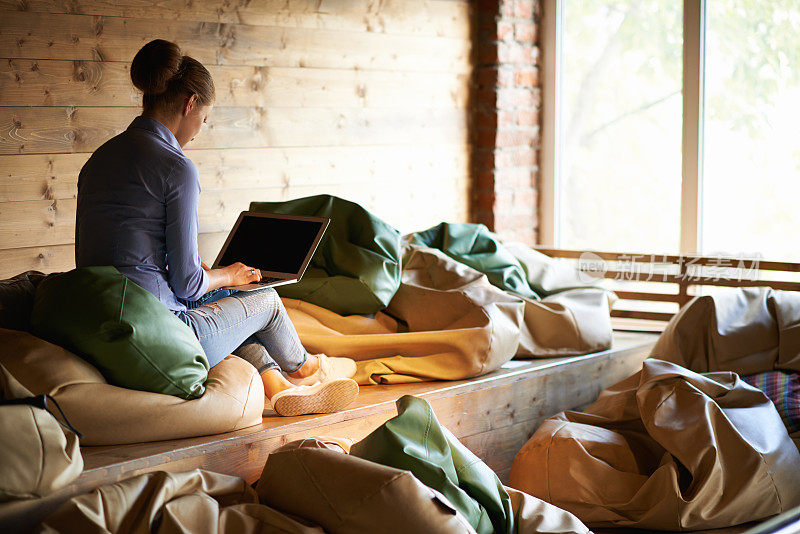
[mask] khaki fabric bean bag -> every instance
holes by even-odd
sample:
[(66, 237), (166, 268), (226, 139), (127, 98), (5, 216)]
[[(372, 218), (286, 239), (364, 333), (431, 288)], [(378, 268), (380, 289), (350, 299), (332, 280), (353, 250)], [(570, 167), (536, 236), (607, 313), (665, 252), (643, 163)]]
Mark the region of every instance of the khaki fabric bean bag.
[(512, 510), (514, 514), (515, 532), (519, 534), (537, 533), (570, 534), (590, 534), (591, 532), (576, 516), (550, 503), (508, 486), (503, 486), (511, 500)]
[(800, 505), (800, 456), (772, 403), (760, 392), (741, 381), (736, 374), (728, 372), (698, 374), (671, 363), (652, 359), (644, 361), (642, 371), (605, 390), (584, 413), (563, 412), (546, 420), (517, 455), (511, 469), (511, 486), (570, 511), (589, 526), (621, 526), (663, 530), (682, 530), (722, 528), (769, 517)]
[(481, 224), (463, 223), (442, 223), (429, 229), (405, 236), (410, 243), (432, 247), (453, 259), (485, 274), (492, 285), (522, 299), (525, 303), (524, 321), (520, 324), (520, 345), (515, 357), (550, 357), (583, 354), (609, 348), (611, 344), (610, 306), (616, 298), (613, 293), (594, 286), (596, 280), (587, 277), (572, 266), (543, 254), (521, 243), (501, 241), (499, 237)]
[[(138, 532), (206, 534), (272, 532), (315, 534), (324, 532), (361, 534), (366, 532), (401, 533), (413, 532), (463, 534), (475, 531), (442, 494), (422, 484), (410, 472), (389, 467), (348, 455), (345, 446), (333, 438), (309, 438), (288, 444), (270, 453), (255, 492), (242, 478), (200, 470), (172, 473), (160, 471), (136, 476), (73, 498), (62, 505), (39, 525), (37, 532), (113, 532), (122, 534)], [(571, 514), (516, 490), (506, 488), (510, 497), (518, 533), (589, 533), (588, 529)]]
[(483, 274), (450, 258), (437, 249), (408, 245), (405, 254), (401, 285), (386, 310), (367, 317), (358, 315), (344, 316), (303, 301), (282, 299), (304, 345), (309, 351), (354, 358), (359, 369), (355, 378), (361, 385), (399, 383), (426, 380), (459, 380), (491, 372), (515, 356), (562, 356), (580, 354), (608, 348), (611, 344), (607, 294), (596, 288), (579, 288), (552, 295), (541, 301), (528, 301), (493, 286)]
[(578, 270), (554, 258), (549, 257), (524, 244), (516, 242), (505, 242), (504, 246), (516, 259), (524, 270), (529, 286), (543, 297), (539, 300), (526, 299), (525, 319), (517, 357), (549, 357), (579, 355), (609, 349), (612, 343), (612, 331), (610, 317), (610, 310), (617, 298), (613, 292), (592, 285), (595, 281), (588, 279)]
[(68, 532), (111, 532), (120, 534), (150, 532), (157, 534), (228, 534), (274, 532), (297, 534), (322, 534), (323, 530), (258, 503), (255, 491), (241, 478), (197, 469), (192, 471), (171, 473), (161, 471), (144, 474), (98, 488), (89, 493), (70, 499), (39, 525), (38, 532), (45, 533)]
[(57, 400), (70, 422), (83, 435), (81, 445), (102, 445), (144, 442), (222, 433), (261, 423), (264, 404), (263, 385), (254, 367), (238, 357), (228, 357), (209, 371), (205, 392), (202, 397), (192, 400), (185, 400), (174, 396), (121, 388), (108, 384), (97, 369), (79, 357), (62, 348), (22, 331), (0, 329), (0, 362), (18, 382), (34, 395), (49, 394)]
[(271, 453), (268, 458), (256, 489), (262, 503), (320, 525), (327, 532), (337, 534), (375, 532), (404, 534), (409, 532), (442, 533), (464, 533), (475, 532), (468, 522), (444, 496), (423, 484), (409, 472), (385, 466), (349, 455), (309, 440), (289, 444)]
[[(800, 372), (800, 292), (778, 291), (766, 287), (758, 288), (736, 288), (716, 294), (697, 297), (681, 309), (668, 324), (651, 352), (652, 357), (672, 362), (697, 372), (732, 371), (744, 376), (773, 371)], [(800, 450), (800, 430), (790, 435)], [(797, 403), (796, 396), (794, 400), (782, 399), (788, 404)]]
[[(323, 526), (326, 532), (359, 534), (367, 532), (396, 533), (426, 532), (470, 533), (476, 531), (444, 495), (420, 482), (411, 472), (390, 467), (345, 454), (339, 445), (322, 438), (291, 442), (273, 452), (268, 459), (257, 488), (261, 502)], [(511, 488), (504, 487), (510, 498), (516, 533), (571, 533), (588, 534), (590, 530), (573, 515), (541, 500)]]
[(525, 304), (519, 346), (516, 354), (516, 358), (537, 358), (581, 355), (608, 349), (612, 346), (612, 332), (610, 320), (610, 308), (614, 299), (613, 294), (596, 288), (575, 288), (552, 294), (540, 300), (523, 299)]
[[(74, 433), (62, 429), (54, 414), (60, 417), (56, 407), (47, 405), (53, 411), (54, 416), (43, 409), (28, 405), (0, 405), (0, 501), (41, 497), (67, 485), (79, 476), (83, 469), (83, 461), (77, 437)], [(0, 364), (0, 399), (25, 399), (33, 396)]]
[(401, 285), (385, 312), (377, 312), (373, 318), (358, 316), (343, 316), (302, 301), (284, 299), (284, 304), (304, 346), (311, 352), (323, 352), (330, 356), (346, 356), (356, 360), (358, 369), (355, 378), (360, 384), (395, 383), (442, 379), (455, 380), (479, 375), (492, 371), (513, 357), (517, 350), (524, 307), (522, 300), (491, 285), (483, 274), (448, 258), (438, 250), (413, 247), (406, 256)]
[(776, 369), (800, 372), (800, 292), (776, 291), (769, 288), (737, 288), (717, 294), (697, 297), (681, 309), (670, 321), (651, 352), (651, 356), (680, 365), (697, 372), (722, 371), (733, 371), (744, 376)]

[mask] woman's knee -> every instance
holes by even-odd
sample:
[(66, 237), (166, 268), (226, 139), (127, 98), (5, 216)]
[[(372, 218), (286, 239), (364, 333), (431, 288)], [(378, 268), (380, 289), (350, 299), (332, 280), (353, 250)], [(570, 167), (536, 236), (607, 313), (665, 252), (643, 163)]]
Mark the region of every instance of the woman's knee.
[(276, 310), (282, 308), (282, 303), (276, 289), (269, 287), (259, 290), (239, 293), (233, 296), (240, 300), (246, 311), (248, 317), (254, 315)]

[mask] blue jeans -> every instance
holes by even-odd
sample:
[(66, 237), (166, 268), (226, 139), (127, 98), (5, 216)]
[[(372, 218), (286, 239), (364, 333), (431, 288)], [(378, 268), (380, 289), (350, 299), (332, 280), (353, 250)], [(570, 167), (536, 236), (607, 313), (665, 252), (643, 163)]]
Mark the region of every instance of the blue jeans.
[(210, 292), (196, 302), (183, 301), (189, 310), (173, 312), (194, 331), (206, 354), (210, 367), (214, 366), (232, 353), (251, 363), (260, 373), (277, 368), (289, 373), (297, 371), (306, 361), (307, 355), (276, 291), (272, 287), (259, 290), (244, 292), (222, 289)]

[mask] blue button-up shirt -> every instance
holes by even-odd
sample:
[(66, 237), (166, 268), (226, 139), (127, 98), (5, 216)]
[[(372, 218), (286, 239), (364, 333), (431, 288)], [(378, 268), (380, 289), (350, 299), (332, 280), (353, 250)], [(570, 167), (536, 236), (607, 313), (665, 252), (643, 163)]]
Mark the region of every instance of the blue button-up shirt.
[(75, 240), (76, 266), (113, 265), (124, 275), (151, 293), (172, 310), (187, 309), (176, 297), (192, 301), (198, 299), (207, 292), (209, 283), (208, 274), (201, 268), (197, 245), (198, 225), (199, 174), (195, 166), (183, 153), (177, 140), (168, 128), (153, 118), (138, 116), (127, 129), (98, 148), (83, 167), (79, 175)]

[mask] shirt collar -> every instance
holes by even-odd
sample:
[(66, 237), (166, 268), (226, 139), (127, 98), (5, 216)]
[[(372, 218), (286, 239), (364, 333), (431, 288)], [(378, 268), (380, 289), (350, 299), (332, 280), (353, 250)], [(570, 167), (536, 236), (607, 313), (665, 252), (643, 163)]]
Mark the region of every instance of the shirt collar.
[(135, 118), (129, 126), (129, 128), (140, 128), (154, 133), (168, 144), (182, 153), (180, 145), (172, 132), (162, 123), (156, 119), (140, 115)]

